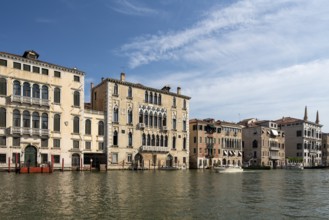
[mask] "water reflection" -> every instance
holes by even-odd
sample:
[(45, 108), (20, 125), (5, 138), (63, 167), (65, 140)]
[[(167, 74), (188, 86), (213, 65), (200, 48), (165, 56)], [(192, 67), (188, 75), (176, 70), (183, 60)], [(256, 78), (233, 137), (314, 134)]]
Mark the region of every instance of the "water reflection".
[(221, 174), (215, 173), (210, 170), (186, 170), (184, 171), (111, 171), (106, 173), (74, 172), (67, 172), (50, 174), (20, 175), (4, 173), (0, 173), (0, 213), (1, 219), (72, 219), (89, 218), (96, 219), (100, 218), (131, 219), (243, 219), (249, 218), (264, 219), (289, 219), (293, 218), (320, 219), (329, 214), (329, 201), (327, 200), (329, 179), (328, 170), (313, 170), (296, 171), (276, 170), (247, 172), (236, 174)]

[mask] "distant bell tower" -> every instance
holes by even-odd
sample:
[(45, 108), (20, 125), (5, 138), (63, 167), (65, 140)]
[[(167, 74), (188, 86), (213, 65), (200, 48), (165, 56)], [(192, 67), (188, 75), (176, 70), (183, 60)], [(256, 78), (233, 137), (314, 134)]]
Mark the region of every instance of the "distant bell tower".
[(319, 124), (320, 120), (319, 122), (319, 112), (317, 110), (316, 119), (315, 123), (318, 124)]

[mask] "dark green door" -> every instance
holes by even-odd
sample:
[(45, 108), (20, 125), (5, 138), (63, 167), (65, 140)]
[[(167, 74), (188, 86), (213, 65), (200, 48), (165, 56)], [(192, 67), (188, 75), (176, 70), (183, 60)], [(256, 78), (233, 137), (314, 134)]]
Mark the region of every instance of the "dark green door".
[(28, 166), (35, 167), (37, 164), (37, 152), (36, 148), (30, 145), (25, 148), (25, 160), (24, 160), (26, 165)]

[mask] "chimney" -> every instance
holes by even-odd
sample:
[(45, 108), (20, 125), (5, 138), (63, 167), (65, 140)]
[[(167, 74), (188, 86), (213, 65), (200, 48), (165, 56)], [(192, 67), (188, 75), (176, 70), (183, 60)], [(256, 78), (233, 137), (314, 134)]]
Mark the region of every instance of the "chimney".
[(181, 87), (177, 87), (177, 94), (180, 95), (181, 95)]
[(304, 121), (307, 121), (308, 119), (307, 110), (307, 106), (305, 106), (304, 119)]
[(315, 123), (318, 124), (319, 124), (320, 120), (319, 122), (319, 112), (317, 110), (316, 119)]
[(93, 92), (92, 91), (94, 87), (94, 83), (91, 82), (90, 85), (90, 102), (92, 106), (92, 104), (93, 100), (92, 102)]
[(120, 77), (120, 81), (124, 82), (125, 80), (125, 73), (121, 73)]
[(170, 86), (169, 85), (165, 85), (161, 90), (166, 92), (170, 92)]
[(101, 81), (104, 81), (104, 77), (103, 78), (102, 76)]

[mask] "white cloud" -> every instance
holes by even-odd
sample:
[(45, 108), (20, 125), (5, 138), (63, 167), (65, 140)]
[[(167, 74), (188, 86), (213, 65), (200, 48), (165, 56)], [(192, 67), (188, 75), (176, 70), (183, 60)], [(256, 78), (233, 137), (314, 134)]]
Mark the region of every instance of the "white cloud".
[(133, 4), (131, 1), (127, 0), (121, 0), (117, 1), (117, 6), (109, 6), (111, 9), (117, 12), (128, 15), (143, 16), (154, 15), (158, 13), (156, 10), (140, 5), (136, 3), (136, 1), (135, 0)]

